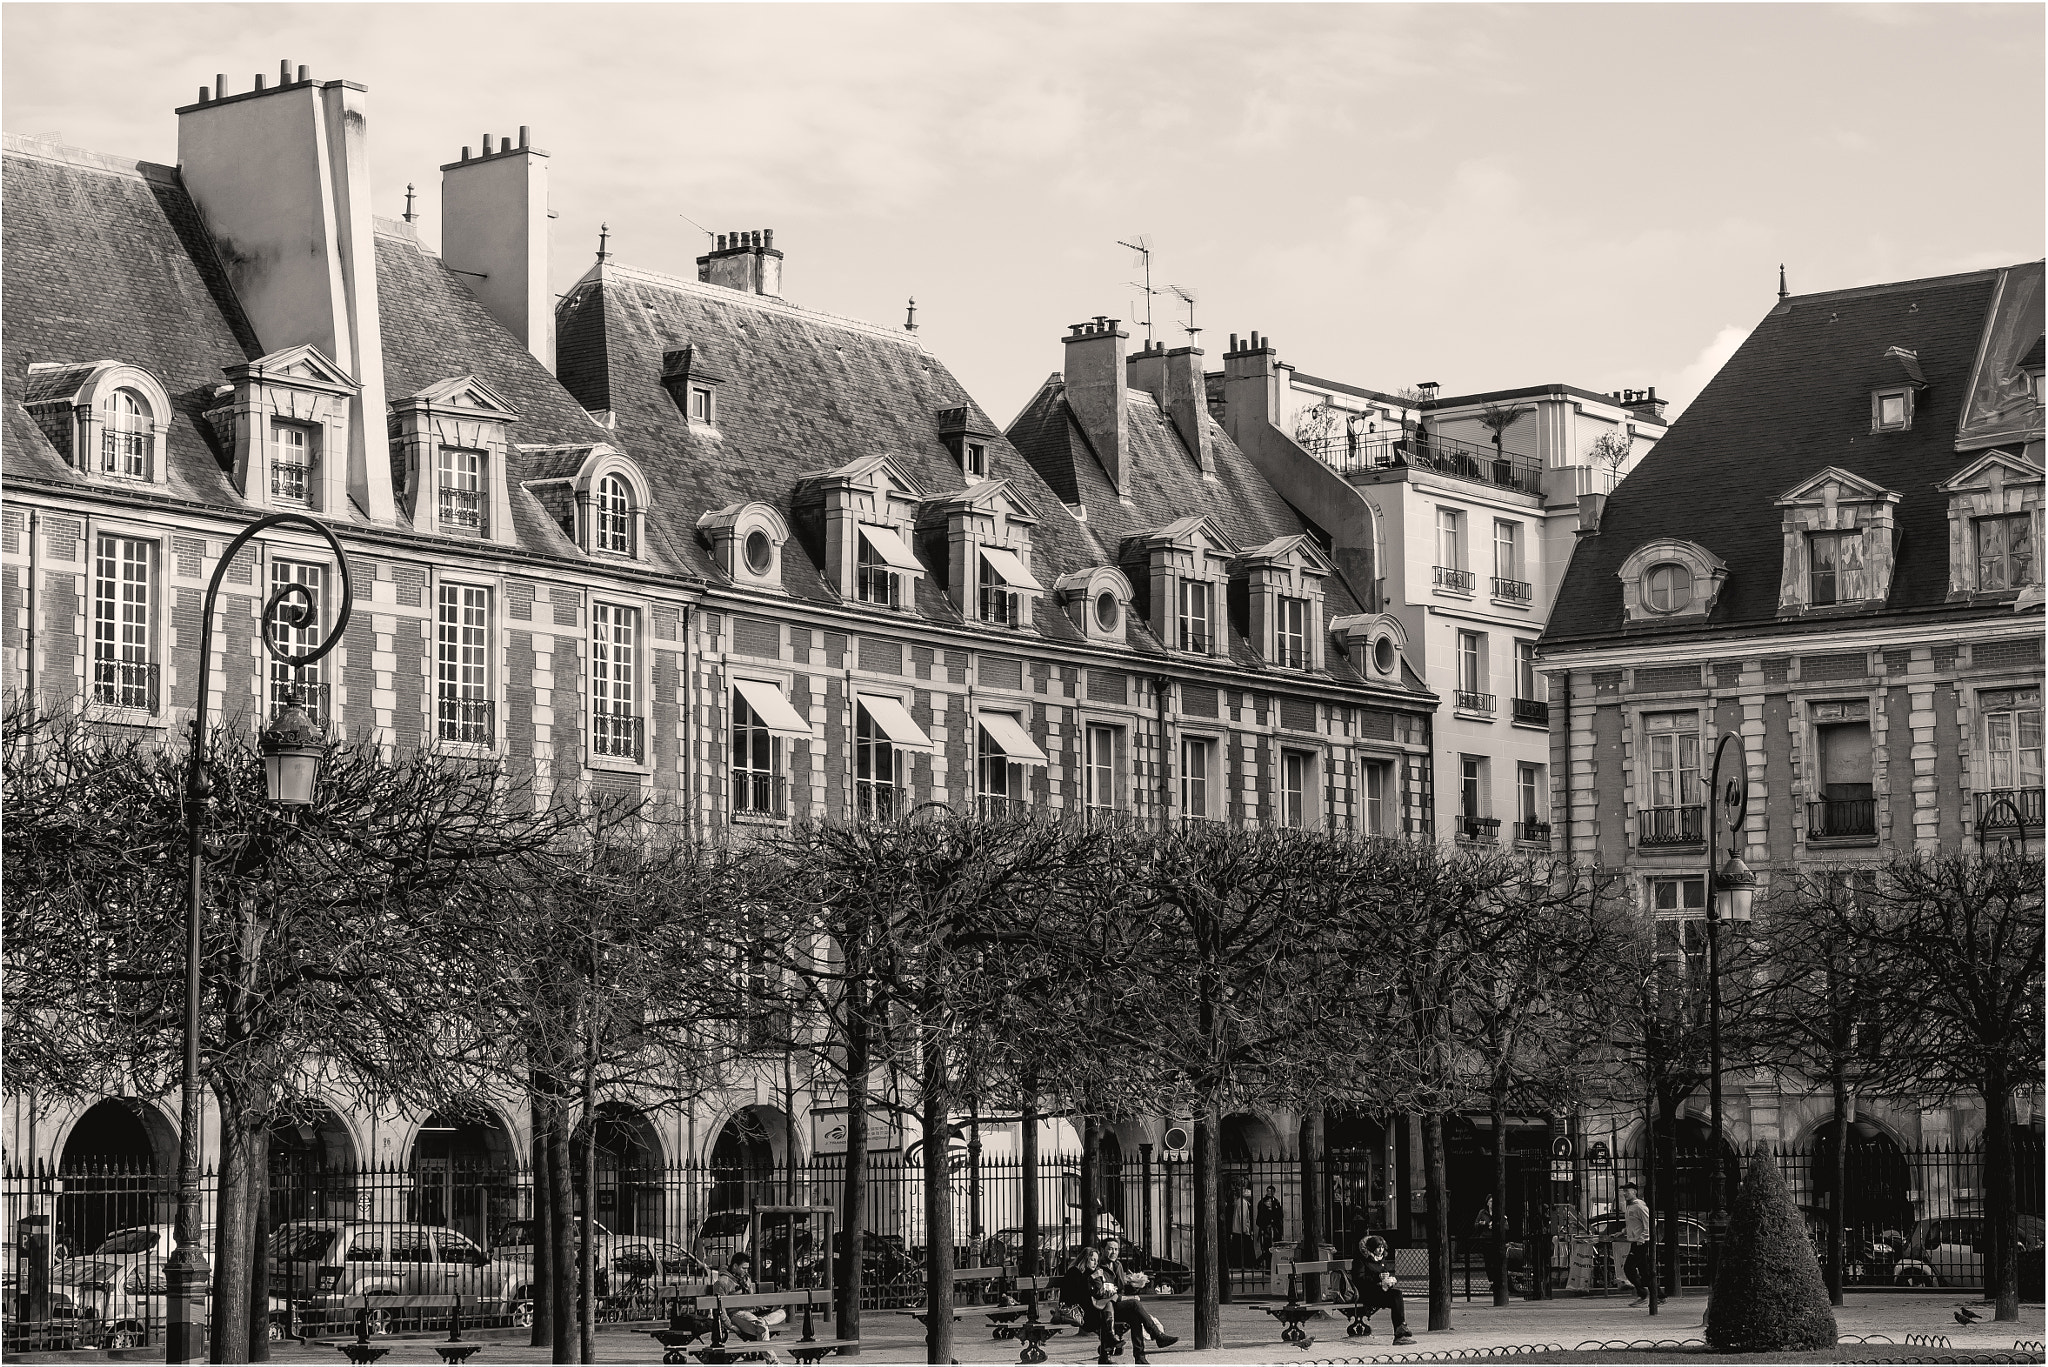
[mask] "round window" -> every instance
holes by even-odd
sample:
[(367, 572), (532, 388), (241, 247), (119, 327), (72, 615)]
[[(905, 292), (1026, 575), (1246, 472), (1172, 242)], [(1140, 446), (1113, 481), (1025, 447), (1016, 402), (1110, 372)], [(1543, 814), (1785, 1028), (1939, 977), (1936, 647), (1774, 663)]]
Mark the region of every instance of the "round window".
[(1397, 663), (1397, 653), (1392, 637), (1383, 635), (1374, 641), (1372, 648), (1372, 659), (1374, 668), (1383, 675), (1393, 673)]
[(768, 535), (763, 531), (756, 529), (748, 534), (745, 541), (744, 552), (747, 567), (754, 574), (763, 575), (769, 572), (773, 563), (773, 545)]
[(1107, 590), (1098, 594), (1094, 607), (1096, 620), (1099, 628), (1104, 631), (1111, 631), (1115, 629), (1119, 620), (1120, 607), (1115, 594)]
[(1689, 606), (1693, 597), (1693, 577), (1691, 571), (1683, 565), (1668, 562), (1651, 567), (1646, 577), (1646, 591), (1648, 604), (1651, 610), (1662, 613), (1680, 612)]

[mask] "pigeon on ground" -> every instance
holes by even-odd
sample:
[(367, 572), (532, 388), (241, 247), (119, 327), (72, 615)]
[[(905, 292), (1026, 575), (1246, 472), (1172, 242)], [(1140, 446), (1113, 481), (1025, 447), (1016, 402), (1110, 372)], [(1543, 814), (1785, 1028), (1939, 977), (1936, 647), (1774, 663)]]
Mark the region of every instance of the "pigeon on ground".
[(1955, 1310), (1954, 1319), (1959, 1324), (1966, 1325), (1978, 1322), (1982, 1317), (1967, 1305), (1958, 1305)]

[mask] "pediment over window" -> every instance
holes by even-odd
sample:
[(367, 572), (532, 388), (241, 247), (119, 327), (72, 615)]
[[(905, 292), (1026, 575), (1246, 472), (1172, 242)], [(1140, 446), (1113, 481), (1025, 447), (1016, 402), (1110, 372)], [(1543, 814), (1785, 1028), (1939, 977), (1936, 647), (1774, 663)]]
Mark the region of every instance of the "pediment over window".
[(436, 409), (466, 409), (476, 411), (479, 417), (506, 423), (517, 422), (519, 414), (506, 399), (475, 376), (465, 375), (442, 380), (416, 393), (412, 398)]
[(1800, 483), (1774, 501), (1782, 510), (1783, 555), (1779, 611), (1781, 615), (1873, 607), (1886, 602), (1891, 584), (1895, 552), (1895, 511), (1901, 495), (1858, 475), (1831, 465)]
[(1248, 569), (1270, 568), (1322, 577), (1332, 572), (1331, 563), (1316, 541), (1305, 533), (1282, 537), (1242, 552), (1239, 558), (1240, 565)]
[(1710, 616), (1728, 572), (1725, 561), (1698, 543), (1672, 538), (1661, 538), (1638, 547), (1623, 563), (1616, 576), (1622, 581), (1624, 616), (1626, 624), (1698, 621)]
[(245, 378), (330, 388), (340, 393), (351, 394), (359, 390), (361, 386), (343, 369), (312, 344), (303, 344), (273, 352), (241, 365), (226, 367), (225, 372), (232, 381), (240, 381)]
[(1950, 578), (1947, 597), (1953, 602), (1988, 595), (1993, 601), (2018, 600), (2015, 606), (2030, 606), (2040, 601), (2042, 578), (2039, 557), (2043, 513), (2044, 471), (2041, 465), (2003, 450), (1993, 448), (1936, 489), (1947, 496)]
[(934, 507), (950, 514), (962, 513), (994, 519), (1001, 527), (1014, 522), (1023, 527), (1035, 526), (1040, 519), (1031, 506), (1019, 497), (1011, 481), (1003, 478), (983, 481), (956, 493), (932, 501)]
[(2043, 482), (2044, 468), (2034, 462), (2000, 449), (1994, 449), (1987, 452), (1948, 480), (1935, 486), (1937, 491), (1952, 496), (1963, 493), (1981, 492), (2009, 485)]
[(1192, 515), (1181, 518), (1138, 536), (1138, 542), (1148, 550), (1172, 549), (1207, 555), (1222, 560), (1235, 560), (1240, 551), (1209, 515)]
[(1831, 465), (1783, 493), (1775, 502), (1775, 506), (1836, 506), (1844, 503), (1899, 502), (1900, 495), (1852, 472)]

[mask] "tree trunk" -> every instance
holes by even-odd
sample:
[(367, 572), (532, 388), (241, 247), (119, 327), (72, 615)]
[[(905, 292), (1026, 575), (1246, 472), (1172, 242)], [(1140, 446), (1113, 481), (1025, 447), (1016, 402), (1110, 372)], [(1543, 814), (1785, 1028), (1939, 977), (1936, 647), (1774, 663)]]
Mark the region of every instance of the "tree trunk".
[(1023, 1249), (1021, 1275), (1029, 1276), (1041, 1274), (1039, 1164), (1039, 1121), (1036, 1075), (1027, 1074), (1023, 1083), (1024, 1092), (1021, 1110), (1021, 1209)]
[(1193, 1272), (1195, 1301), (1195, 1349), (1202, 1350), (1220, 1347), (1220, 1285), (1225, 1275), (1221, 1266), (1219, 1233), (1220, 1117), (1214, 1103), (1204, 1098), (1197, 1116), (1194, 1150), (1194, 1183), (1196, 1204)]
[(217, 1092), (221, 1115), (221, 1158), (213, 1256), (210, 1317), (210, 1361), (216, 1363), (244, 1363), (248, 1356), (250, 1258), (257, 1174), (254, 1158), (256, 1137), (241, 1114), (237, 1099)]
[(926, 1362), (944, 1364), (953, 1361), (953, 1275), (954, 1265), (952, 1201), (945, 1096), (939, 1073), (938, 1046), (927, 1040), (921, 1104), (927, 1306)]
[(550, 1293), (554, 1302), (554, 1316), (552, 1349), (556, 1363), (580, 1362), (581, 1339), (576, 1310), (575, 1270), (577, 1263), (570, 1143), (567, 1107), (558, 1101), (552, 1104), (548, 1137), (550, 1168), (551, 1233), (554, 1241), (553, 1284)]
[(1429, 1111), (1422, 1116), (1426, 1205), (1426, 1237), (1428, 1257), (1428, 1330), (1436, 1331), (1449, 1329), (1452, 1300), (1450, 1245), (1448, 1230), (1449, 1205), (1447, 1171), (1442, 1115)]
[(1833, 1153), (1828, 1216), (1828, 1245), (1824, 1274), (1831, 1305), (1842, 1306), (1845, 1256), (1845, 1211), (1848, 1134), (1848, 1110), (1845, 1071), (1838, 1055), (1831, 1070), (1835, 1144)]
[(595, 1333), (596, 1311), (596, 1242), (594, 1222), (597, 1189), (596, 1184), (594, 1088), (594, 1064), (587, 1061), (584, 1081), (583, 1136), (581, 1160), (584, 1194), (578, 1218), (578, 1257), (577, 1264), (579, 1344), (582, 1362), (594, 1362), (596, 1358)]
[(1491, 1268), (1496, 1274), (1492, 1290), (1494, 1306), (1506, 1306), (1510, 1300), (1505, 1260), (1507, 1240), (1507, 1201), (1506, 1074), (1500, 1071), (1494, 1078), (1490, 1101), (1493, 1138), (1493, 1221), (1489, 1235)]
[(271, 1216), (268, 1153), (272, 1130), (267, 1126), (254, 1134), (253, 1171), (255, 1175), (250, 1263), (248, 1331), (250, 1336), (248, 1362), (266, 1362), (270, 1360), (270, 1325), (269, 1302), (270, 1265), (269, 1250)]
[[(1304, 1112), (1299, 1126), (1300, 1235), (1297, 1256), (1300, 1260), (1312, 1262), (1320, 1259), (1324, 1216), (1322, 1206), (1322, 1188), (1325, 1141), (1325, 1114), (1321, 1108), (1312, 1108)], [(1305, 1279), (1302, 1293), (1305, 1300), (1313, 1304), (1321, 1299), (1322, 1279), (1321, 1275), (1310, 1275)], [(1344, 1257), (1344, 1250), (1340, 1248), (1337, 1256)]]
[(2014, 1161), (2010, 1125), (2010, 1085), (2003, 1067), (1987, 1068), (1982, 1090), (1986, 1119), (1984, 1143), (1986, 1260), (1985, 1267), (1987, 1298), (1995, 1299), (1994, 1321), (2003, 1322), (2018, 1319), (2019, 1274)]
[(847, 1131), (841, 1199), (841, 1225), (844, 1248), (840, 1256), (836, 1326), (840, 1338), (857, 1339), (859, 1335), (865, 1247), (868, 1150), (869, 1048), (864, 992), (849, 954), (848, 1038), (846, 1059)]
[(529, 1109), (533, 1179), (531, 1200), (534, 1254), (529, 1291), (533, 1306), (533, 1321), (529, 1342), (532, 1347), (550, 1347), (553, 1342), (553, 1285), (552, 1190), (550, 1153), (546, 1139), (547, 1125), (544, 1109), (540, 1100), (538, 1074), (529, 1074)]
[(1081, 1240), (1084, 1245), (1092, 1247), (1098, 1244), (1099, 1202), (1098, 1197), (1100, 1139), (1100, 1120), (1094, 1113), (1088, 1113), (1083, 1116), (1079, 1179)]

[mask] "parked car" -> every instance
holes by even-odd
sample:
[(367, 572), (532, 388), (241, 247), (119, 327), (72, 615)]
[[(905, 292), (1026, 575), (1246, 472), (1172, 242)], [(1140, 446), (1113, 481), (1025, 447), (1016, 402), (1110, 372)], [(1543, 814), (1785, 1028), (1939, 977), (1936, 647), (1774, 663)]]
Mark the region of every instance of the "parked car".
[[(915, 1272), (901, 1236), (864, 1232), (862, 1236), (862, 1263), (863, 1281), (873, 1286), (882, 1287), (896, 1285), (912, 1277)], [(844, 1253), (846, 1232), (842, 1230), (834, 1235), (835, 1255)]]
[(20, 1247), (11, 1241), (0, 1244), (0, 1309), (0, 1353), (9, 1356), (30, 1351), (61, 1350), (96, 1346), (97, 1320), (80, 1323), (77, 1306), (70, 1292), (57, 1284), (53, 1270), (48, 1319), (30, 1325), (18, 1322), (20, 1286), (17, 1269), (20, 1261)]
[[(175, 1225), (168, 1223), (120, 1228), (108, 1233), (92, 1251), (71, 1259), (60, 1259), (56, 1265), (84, 1259), (115, 1262), (125, 1269), (153, 1262), (161, 1263), (168, 1260), (175, 1249)], [(211, 1262), (215, 1240), (215, 1227), (209, 1224), (201, 1226), (199, 1244)]]
[[(1917, 1222), (1894, 1268), (1893, 1278), (1895, 1285), (1980, 1287), (1984, 1280), (1984, 1216), (1978, 1215), (1926, 1218)], [(2023, 1279), (2030, 1263), (2037, 1268), (2044, 1245), (2044, 1222), (2042, 1217), (2023, 1215), (2017, 1217)]]
[[(103, 1349), (131, 1349), (161, 1341), (166, 1325), (168, 1288), (165, 1256), (148, 1255), (126, 1263), (116, 1258), (102, 1259), (89, 1256), (67, 1260), (53, 1275), (53, 1288), (60, 1283), (76, 1310), (82, 1344)], [(289, 1303), (281, 1296), (270, 1297), (269, 1337), (273, 1342), (283, 1338), (290, 1311)]]
[[(1081, 1242), (1080, 1226), (1077, 1218), (1073, 1223), (1061, 1226), (1040, 1223), (1039, 1228), (1039, 1250), (1042, 1261), (1059, 1260), (1057, 1267), (1047, 1267), (1046, 1271), (1061, 1271)], [(997, 1229), (983, 1250), (982, 1261), (986, 1263), (998, 1260), (997, 1245), (1001, 1245), (1000, 1261), (1016, 1263), (1021, 1261), (1024, 1239), (1021, 1225)], [(1124, 1231), (1117, 1216), (1101, 1211), (1097, 1217), (1097, 1238), (1114, 1235), (1124, 1239)]]
[[(672, 1242), (622, 1236), (611, 1250), (607, 1267), (615, 1281), (635, 1279), (666, 1286), (672, 1283), (702, 1283), (707, 1286), (716, 1274), (686, 1249)], [(677, 1294), (695, 1294), (693, 1290)]]
[[(289, 1295), (307, 1317), (337, 1313), (344, 1296), (453, 1295), (475, 1303), (480, 1314), (503, 1313), (520, 1323), (530, 1322), (533, 1295), (531, 1262), (491, 1255), (454, 1228), (409, 1223), (317, 1220), (287, 1222), (274, 1232), (270, 1246), (273, 1294)], [(371, 1332), (389, 1332), (394, 1311), (373, 1310), (369, 1317)]]
[(722, 1270), (733, 1253), (743, 1250), (748, 1242), (751, 1222), (749, 1212), (744, 1210), (715, 1211), (704, 1219), (692, 1241), (691, 1252), (709, 1268)]

